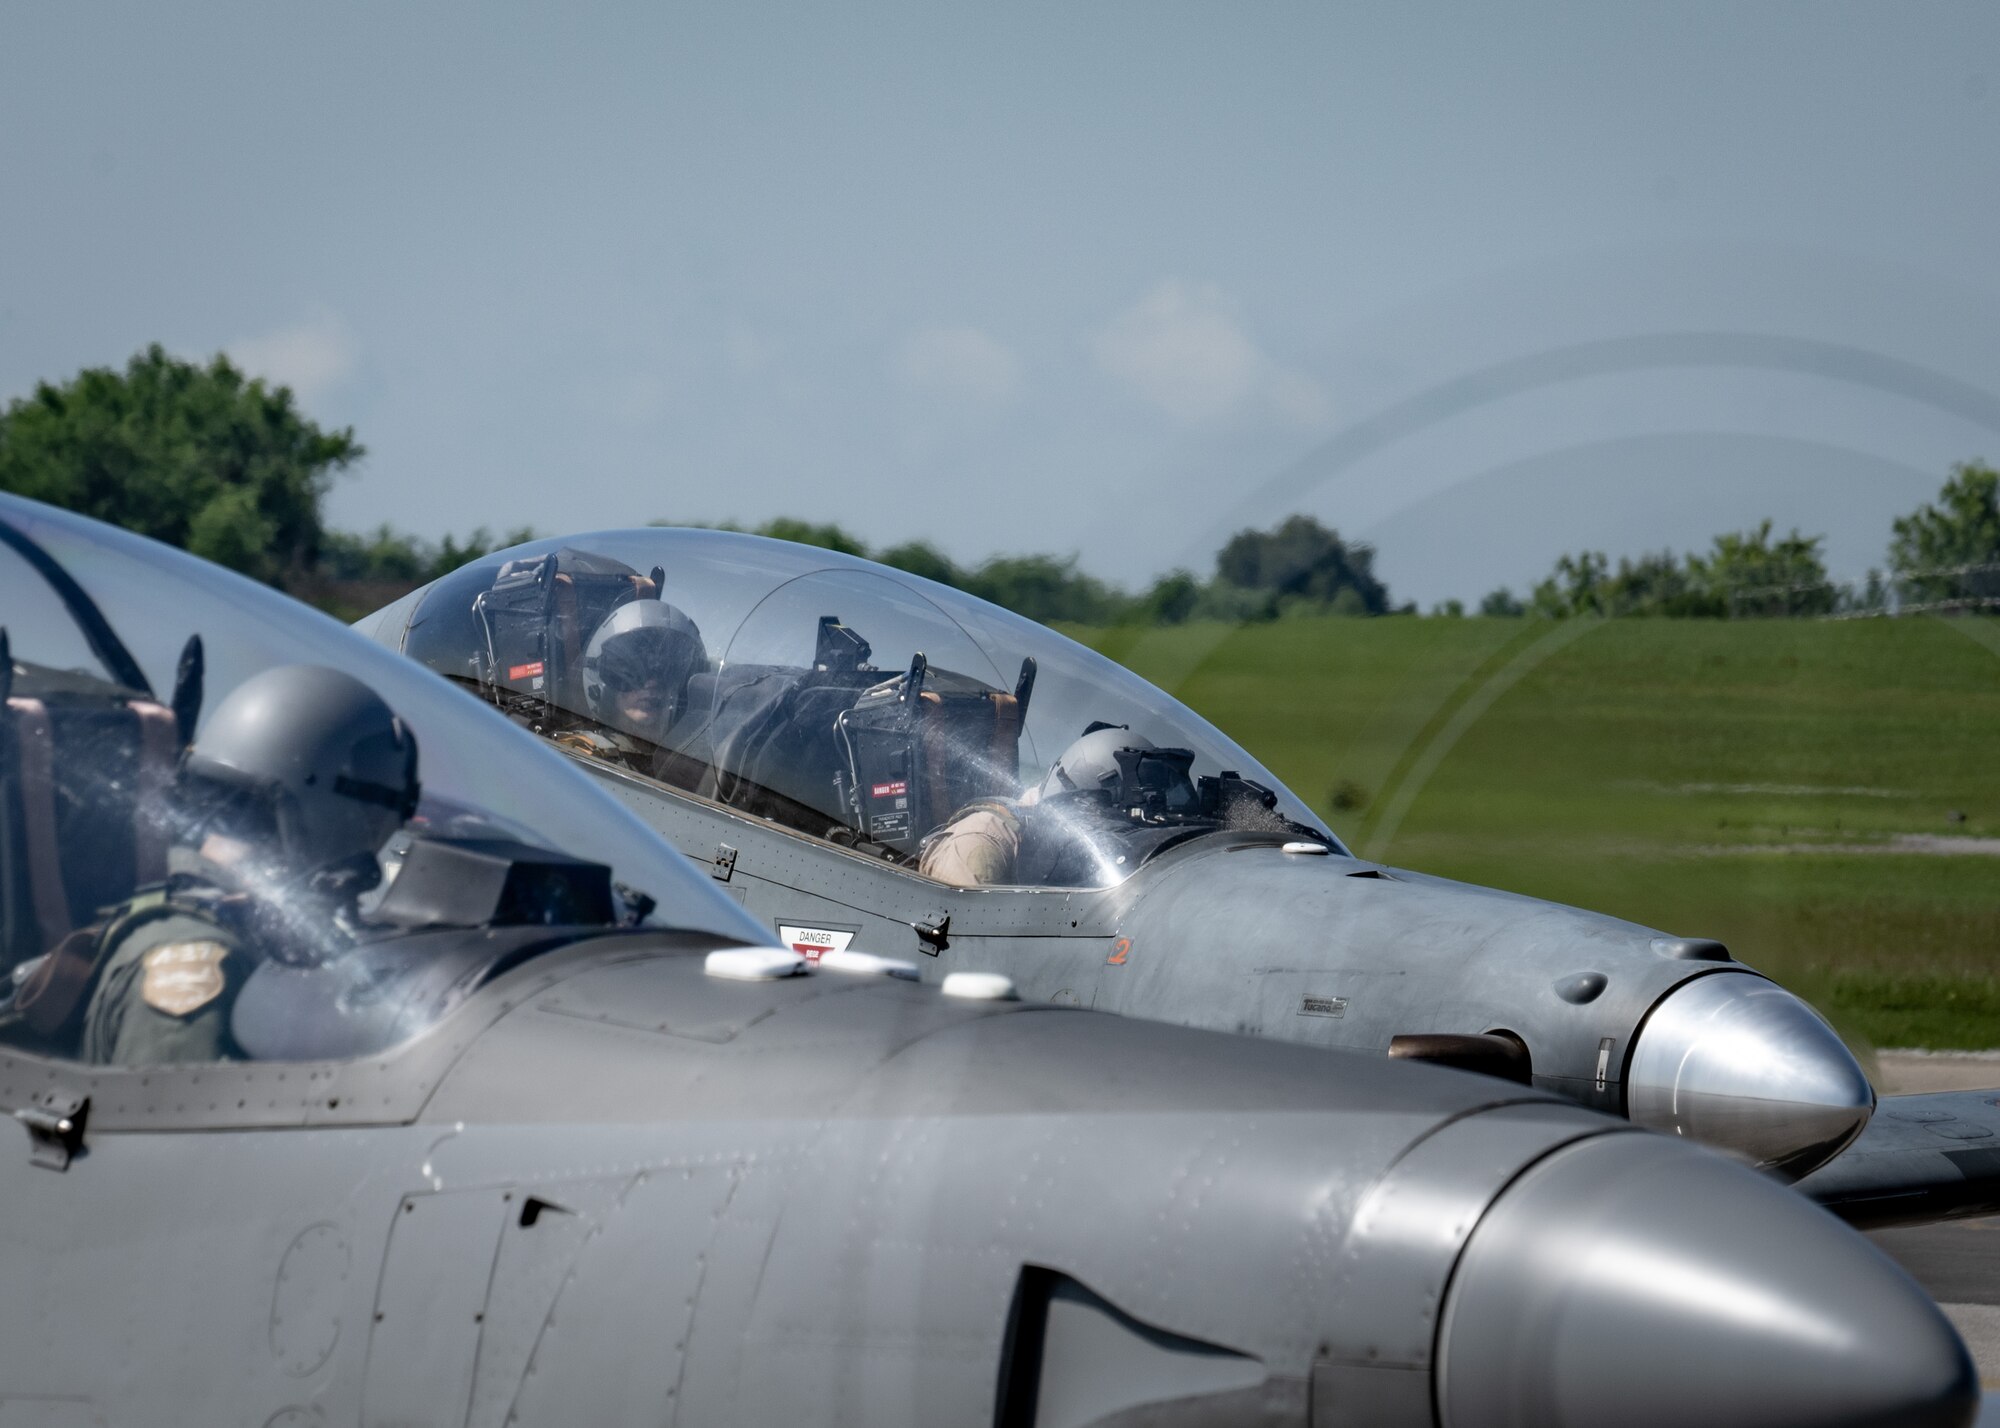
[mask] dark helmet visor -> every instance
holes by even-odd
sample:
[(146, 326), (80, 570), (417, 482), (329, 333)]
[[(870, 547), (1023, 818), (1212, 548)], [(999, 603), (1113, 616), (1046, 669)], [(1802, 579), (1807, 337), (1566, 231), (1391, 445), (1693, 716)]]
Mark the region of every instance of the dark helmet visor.
[(653, 684), (677, 689), (693, 671), (699, 657), (695, 642), (682, 632), (657, 628), (640, 628), (609, 639), (596, 655), (595, 675), (613, 695)]

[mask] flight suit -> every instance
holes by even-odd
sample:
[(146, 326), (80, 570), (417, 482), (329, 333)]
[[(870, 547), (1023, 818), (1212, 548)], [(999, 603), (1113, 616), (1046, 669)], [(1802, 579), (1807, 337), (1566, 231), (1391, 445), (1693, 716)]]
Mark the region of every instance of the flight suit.
[(210, 887), (145, 890), (118, 910), (107, 926), (99, 974), (85, 1017), (80, 1057), (90, 1063), (133, 1065), (231, 1060), (243, 1057), (228, 1028), (236, 996), (256, 963), (246, 944), (242, 919), (228, 911), (230, 900)]
[(967, 887), (1004, 885), (1014, 882), (1022, 832), (1022, 819), (1018, 806), (1004, 799), (979, 800), (959, 810), (946, 823), (925, 837), (919, 849), (918, 872), (954, 886)]

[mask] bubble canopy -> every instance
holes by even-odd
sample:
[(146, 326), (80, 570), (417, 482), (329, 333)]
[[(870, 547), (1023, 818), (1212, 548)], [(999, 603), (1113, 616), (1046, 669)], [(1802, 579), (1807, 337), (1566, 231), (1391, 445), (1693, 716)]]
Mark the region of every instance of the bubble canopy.
[[(95, 606), (159, 699), (173, 690), (179, 656), (190, 635), (201, 635), (206, 663), (204, 718), (239, 684), (274, 665), (315, 664), (340, 669), (369, 685), (416, 734), (425, 809), (443, 809), (522, 842), (607, 865), (617, 881), (655, 900), (647, 925), (709, 933), (737, 942), (768, 943), (770, 935), (573, 765), (429, 672), (378, 647), (332, 619), (262, 585), (152, 541), (21, 498), (0, 494), (0, 519), (38, 546)], [(0, 546), (0, 615), (15, 662), (129, 687), (130, 679), (93, 642), (48, 576), (11, 547)]]
[[(1093, 886), (1119, 880), (1165, 842), (1254, 825), (1339, 846), (1307, 808), (1247, 752), (1187, 707), (1117, 664), (1052, 630), (950, 587), (841, 553), (733, 532), (645, 527), (535, 541), (486, 556), (360, 622), (363, 632), (479, 692), (559, 743), (676, 787), (947, 880)], [(1057, 770), (1073, 744), (1103, 726), (1125, 730), (1122, 741), (1157, 753), (1093, 767), (1092, 775), (1135, 791), (1118, 847), (1045, 862), (1039, 873), (977, 879), (937, 871), (933, 837), (966, 807), (999, 804), (1003, 819), (1075, 787)], [(1158, 837), (1129, 848), (1134, 821), (1153, 824)]]

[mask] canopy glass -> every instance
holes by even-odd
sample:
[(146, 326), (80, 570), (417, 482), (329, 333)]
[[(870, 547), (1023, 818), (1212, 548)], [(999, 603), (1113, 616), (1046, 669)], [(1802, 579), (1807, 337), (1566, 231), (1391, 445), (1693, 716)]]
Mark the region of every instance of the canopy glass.
[[(361, 623), (369, 634), (467, 687), (571, 751), (949, 882), (1081, 886), (1115, 883), (1164, 847), (1214, 833), (1310, 838), (1345, 852), (1299, 801), (1249, 754), (1178, 701), (1104, 657), (1046, 628), (949, 587), (838, 553), (731, 532), (646, 528), (539, 541), (493, 553)], [(981, 839), (1005, 841), (1001, 857), (961, 857)]]

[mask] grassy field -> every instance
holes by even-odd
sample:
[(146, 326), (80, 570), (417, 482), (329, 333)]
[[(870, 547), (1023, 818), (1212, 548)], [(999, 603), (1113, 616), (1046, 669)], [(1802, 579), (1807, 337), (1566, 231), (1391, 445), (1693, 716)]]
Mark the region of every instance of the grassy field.
[(1857, 1046), (2000, 1047), (2000, 857), (1953, 840), (2000, 839), (2000, 621), (1544, 621), (1323, 618), (1247, 626), (1083, 633), (1091, 642), (1172, 691), (1242, 742), (1367, 857), (1596, 908), (1683, 934), (1713, 936), (1815, 1002)]

